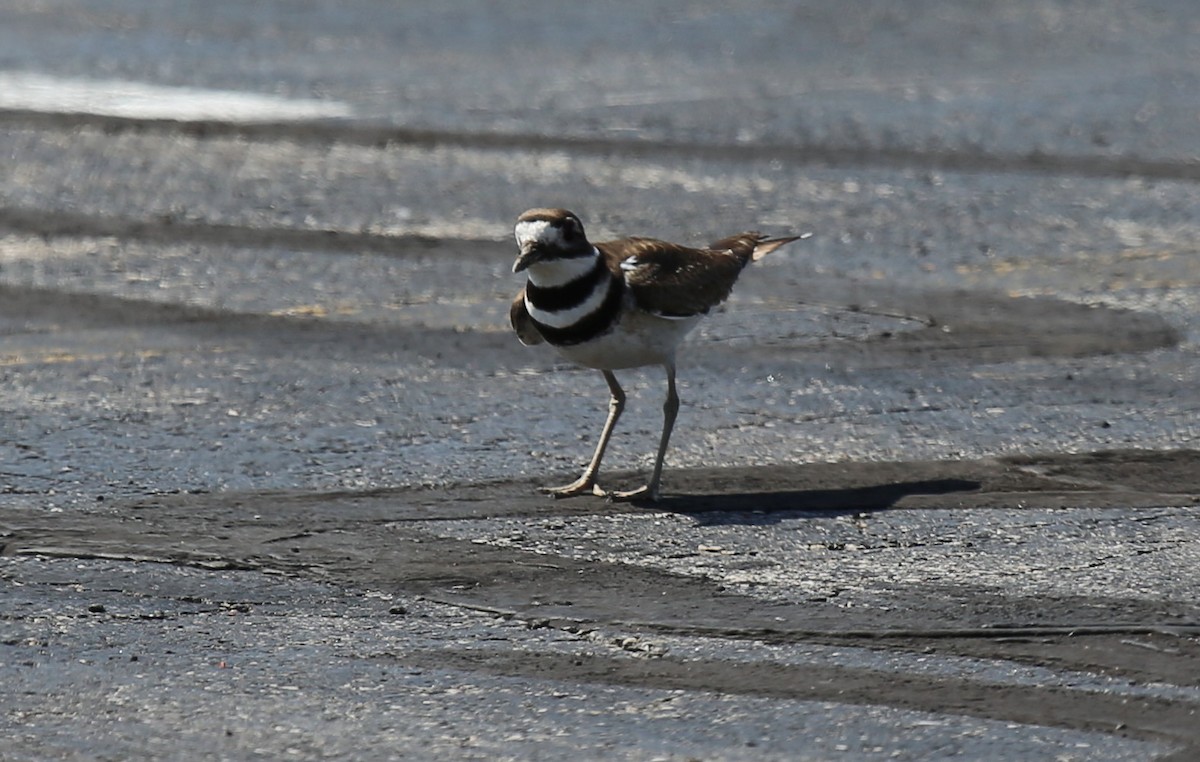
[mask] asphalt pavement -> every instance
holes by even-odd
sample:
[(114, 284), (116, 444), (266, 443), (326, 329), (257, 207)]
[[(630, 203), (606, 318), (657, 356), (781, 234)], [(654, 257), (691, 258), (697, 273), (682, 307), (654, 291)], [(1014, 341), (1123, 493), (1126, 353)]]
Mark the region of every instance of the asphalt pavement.
[[(0, 759), (1191, 759), (1200, 753), (1200, 184), (1200, 18), (1188, 2), (628, 3), (185, 3), (48, 1), (0, 7), (0, 710)], [(573, 208), (594, 238), (635, 233), (700, 244), (743, 229), (812, 236), (758, 262), (680, 351), (680, 412), (658, 505), (546, 499), (537, 488), (573, 479), (586, 462), (606, 409), (604, 380), (516, 340), (507, 325), (515, 215), (534, 205)], [(631, 400), (606, 459), (605, 486), (636, 486), (653, 460), (665, 387), (660, 369), (624, 373)]]

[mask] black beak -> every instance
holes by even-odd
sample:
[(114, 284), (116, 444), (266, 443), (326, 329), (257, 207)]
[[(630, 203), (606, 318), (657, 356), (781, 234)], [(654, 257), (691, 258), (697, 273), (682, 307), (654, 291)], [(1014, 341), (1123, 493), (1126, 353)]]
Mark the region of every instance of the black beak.
[(543, 258), (543, 248), (535, 244), (532, 244), (522, 249), (513, 265), (512, 273), (518, 273), (526, 269), (531, 265), (539, 261)]

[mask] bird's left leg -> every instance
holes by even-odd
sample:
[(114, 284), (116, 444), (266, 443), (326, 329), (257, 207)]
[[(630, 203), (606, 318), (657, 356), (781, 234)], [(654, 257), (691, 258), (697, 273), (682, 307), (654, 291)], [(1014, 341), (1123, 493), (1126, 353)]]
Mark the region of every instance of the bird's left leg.
[(581, 477), (574, 482), (560, 487), (546, 488), (543, 491), (557, 498), (589, 494), (604, 496), (608, 494), (595, 483), (602, 459), (614, 428), (624, 408), (625, 394), (612, 371), (604, 370), (603, 374), (610, 391), (609, 411), (598, 443), (591, 460)]
[(644, 498), (654, 501), (659, 499), (659, 491), (665, 456), (680, 404), (676, 388), (676, 372), (674, 361), (664, 365), (667, 375), (668, 389), (663, 408), (664, 414), (664, 422), (651, 479), (645, 486), (629, 491), (607, 493), (607, 497), (618, 502)]

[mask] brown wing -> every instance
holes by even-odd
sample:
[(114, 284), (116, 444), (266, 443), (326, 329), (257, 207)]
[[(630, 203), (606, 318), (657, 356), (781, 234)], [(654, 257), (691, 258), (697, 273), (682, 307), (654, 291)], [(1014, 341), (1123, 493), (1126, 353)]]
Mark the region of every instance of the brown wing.
[(510, 306), (510, 322), (522, 344), (529, 346), (541, 344), (544, 340), (534, 324), (525, 305), (525, 291), (523, 287)]
[(756, 232), (744, 232), (721, 239), (710, 244), (707, 249), (720, 251), (725, 250), (731, 251), (744, 265), (750, 261), (756, 247), (765, 237)]
[(647, 238), (627, 238), (595, 244), (605, 256), (612, 270), (622, 275), (639, 307), (669, 317), (683, 317), (705, 313), (726, 298), (753, 250), (753, 245), (719, 249), (711, 248), (699, 249)]

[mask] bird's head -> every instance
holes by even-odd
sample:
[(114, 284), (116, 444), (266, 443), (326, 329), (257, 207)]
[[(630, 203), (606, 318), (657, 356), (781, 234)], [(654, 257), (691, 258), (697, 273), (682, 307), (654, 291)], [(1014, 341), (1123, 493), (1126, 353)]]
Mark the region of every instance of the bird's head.
[(512, 272), (517, 273), (538, 265), (552, 265), (558, 262), (591, 258), (594, 253), (592, 244), (587, 240), (582, 224), (576, 215), (564, 209), (532, 209), (523, 213), (517, 220), (514, 231), (519, 250)]

